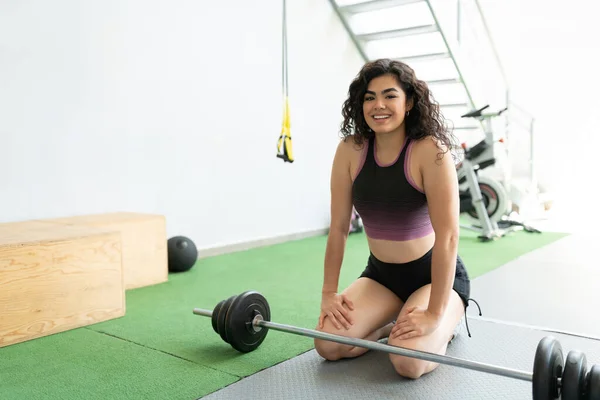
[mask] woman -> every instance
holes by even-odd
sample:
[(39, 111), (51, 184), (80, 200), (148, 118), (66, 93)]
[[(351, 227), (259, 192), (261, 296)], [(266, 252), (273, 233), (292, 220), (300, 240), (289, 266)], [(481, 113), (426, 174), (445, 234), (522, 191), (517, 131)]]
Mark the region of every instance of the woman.
[[(337, 147), (331, 171), (331, 223), (325, 256), (321, 308), (317, 330), (375, 341), (388, 336), (388, 344), (443, 354), (468, 305), (470, 286), (469, 277), (457, 252), (459, 236), (459, 209), (458, 186), (454, 159), (450, 151), (455, 146), (426, 84), (416, 78), (414, 71), (404, 63), (382, 58), (366, 64), (351, 84), (348, 97), (343, 106), (342, 140)], [(339, 294), (338, 282), (353, 205), (361, 216), (370, 251), (366, 267), (360, 277)], [(436, 363), (390, 354), (390, 360), (400, 376), (415, 379), (438, 367)], [(367, 349), (316, 339), (315, 344), (316, 351), (327, 360), (356, 357), (365, 353)]]

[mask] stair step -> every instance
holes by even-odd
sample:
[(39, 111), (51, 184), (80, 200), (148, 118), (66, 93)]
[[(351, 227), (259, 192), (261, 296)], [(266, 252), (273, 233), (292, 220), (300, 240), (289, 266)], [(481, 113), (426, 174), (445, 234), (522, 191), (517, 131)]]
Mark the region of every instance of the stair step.
[(432, 53), (412, 56), (408, 56), (399, 58), (399, 61), (405, 62), (407, 63), (423, 61), (430, 61), (443, 59), (450, 58), (450, 54), (447, 52), (442, 52), (438, 53)]
[(438, 32), (439, 30), (436, 25), (432, 24), (433, 25), (425, 25), (412, 27), (408, 28), (396, 29), (378, 32), (369, 33), (357, 35), (358, 38), (365, 41), (380, 40), (403, 37), (407, 36), (425, 34)]
[(455, 126), (451, 128), (454, 130), (478, 130), (482, 129), (481, 126)]
[[(424, 81), (433, 81), (442, 80), (450, 78), (455, 78), (459, 76), (455, 66), (451, 58), (443, 58), (445, 59), (433, 60), (426, 60), (422, 62), (411, 62), (410, 65), (416, 71), (418, 78)], [(396, 56), (401, 60), (403, 54)], [(434, 53), (436, 51), (430, 51), (430, 53)]]
[(408, 4), (417, 3), (425, 1), (426, 0), (371, 0), (367, 1), (361, 2), (351, 4), (338, 6), (341, 11), (346, 14), (355, 14), (359, 13), (375, 11), (404, 5)]
[(465, 102), (466, 103), (446, 103), (440, 104), (440, 108), (464, 108), (469, 106), (469, 104)]
[(457, 84), (461, 84), (462, 82), (460, 78), (449, 78), (445, 79), (440, 79), (430, 80), (426, 81), (428, 85), (438, 85)]

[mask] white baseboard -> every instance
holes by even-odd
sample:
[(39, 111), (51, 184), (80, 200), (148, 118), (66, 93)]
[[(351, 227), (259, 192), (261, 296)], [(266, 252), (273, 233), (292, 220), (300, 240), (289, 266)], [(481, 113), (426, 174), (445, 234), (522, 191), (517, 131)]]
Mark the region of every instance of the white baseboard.
[(326, 228), (308, 231), (255, 240), (213, 247), (212, 248), (198, 249), (198, 259), (209, 257), (257, 248), (286, 242), (294, 240), (298, 240), (310, 237), (319, 236), (327, 234), (329, 229)]

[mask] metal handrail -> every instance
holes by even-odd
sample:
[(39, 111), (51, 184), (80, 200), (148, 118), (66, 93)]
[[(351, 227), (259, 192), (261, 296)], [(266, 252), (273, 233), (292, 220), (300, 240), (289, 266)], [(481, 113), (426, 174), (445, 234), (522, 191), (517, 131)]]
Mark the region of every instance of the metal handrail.
[(521, 106), (513, 102), (511, 102), (512, 108), (514, 108), (518, 110), (523, 114), (524, 114), (531, 119), (534, 119), (534, 117), (531, 113), (526, 110)]
[[(510, 96), (510, 86), (505, 70), (498, 53), (497, 48), (490, 30), (484, 13), (479, 0), (473, 0), (476, 6), (482, 22), (485, 31), (490, 44), (491, 49), (493, 53), (498, 67), (506, 88), (505, 93), (505, 103), (508, 108), (512, 103)], [(508, 134), (510, 122), (509, 121), (510, 117), (510, 113), (508, 118), (506, 119), (505, 126), (506, 131)], [(459, 2), (462, 0), (458, 0)]]
[[(502, 78), (507, 88), (507, 94), (510, 88), (510, 84), (502, 62), (498, 52), (497, 47), (490, 29), (482, 7), (479, 0), (472, 0), (475, 4), (482, 21), (488, 39)], [(507, 105), (518, 108), (522, 113), (526, 114), (532, 120), (534, 120), (534, 116), (529, 112), (522, 107), (509, 100), (509, 96), (507, 95)]]
[(473, 0), (477, 8), (482, 20), (484, 28), (491, 45), (491, 48), (494, 54), (495, 58), (500, 70), (500, 72), (507, 87), (509, 87), (509, 82), (502, 63), (498, 53), (496, 45), (493, 39), (493, 37), (482, 8), (480, 4), (479, 0)]
[(426, 0), (429, 9), (436, 25), (447, 49), (451, 59), (455, 67), (460, 79), (463, 84), (465, 90), (470, 103), (472, 108), (476, 106), (462, 72), (455, 57), (453, 50), (448, 41), (445, 33), (440, 24), (436, 13), (430, 1), (431, 0)]

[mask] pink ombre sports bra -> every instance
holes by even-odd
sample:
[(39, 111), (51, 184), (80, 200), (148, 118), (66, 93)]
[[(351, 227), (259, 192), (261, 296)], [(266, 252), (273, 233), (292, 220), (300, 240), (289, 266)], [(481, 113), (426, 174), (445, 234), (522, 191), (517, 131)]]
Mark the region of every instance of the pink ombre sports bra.
[(366, 234), (371, 238), (398, 241), (402, 241), (420, 238), (432, 233), (433, 229), (430, 219), (426, 196), (415, 184), (410, 177), (408, 160), (412, 146), (414, 142), (407, 138), (404, 143), (398, 156), (391, 164), (385, 165), (378, 162), (374, 142), (376, 138), (370, 138), (365, 144), (361, 157), (359, 167), (353, 182), (352, 195), (354, 206), (362, 219)]

